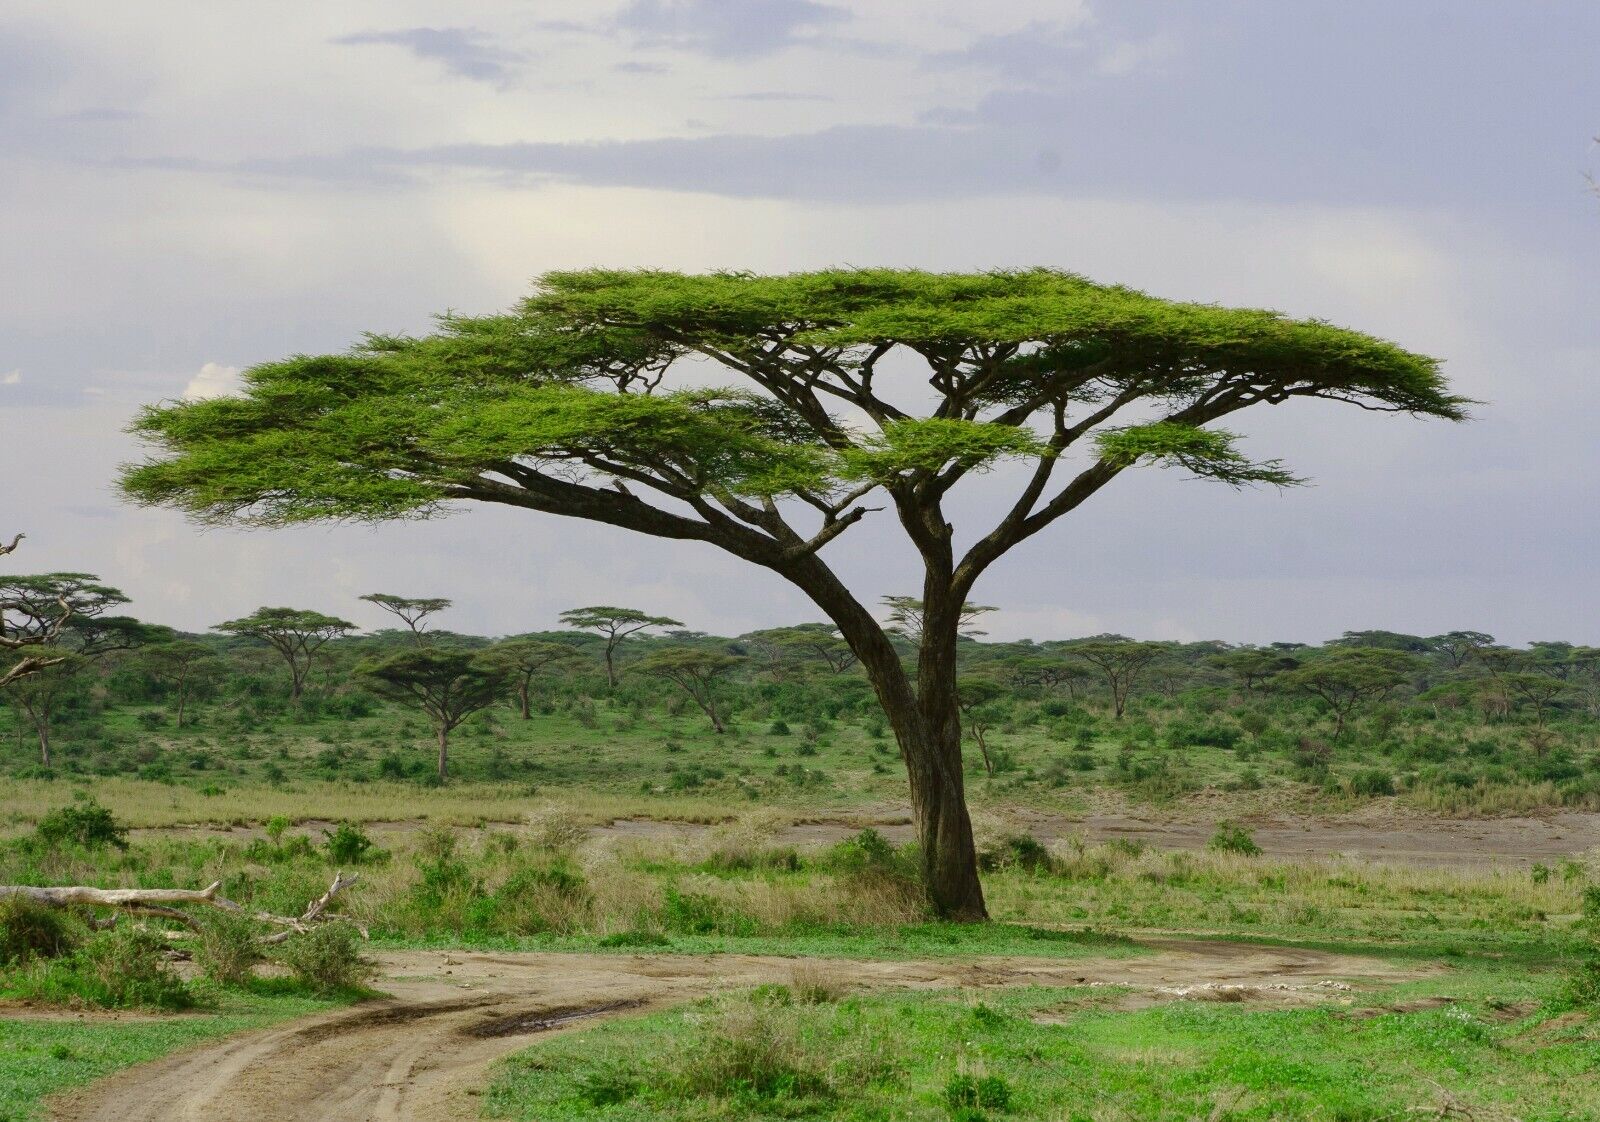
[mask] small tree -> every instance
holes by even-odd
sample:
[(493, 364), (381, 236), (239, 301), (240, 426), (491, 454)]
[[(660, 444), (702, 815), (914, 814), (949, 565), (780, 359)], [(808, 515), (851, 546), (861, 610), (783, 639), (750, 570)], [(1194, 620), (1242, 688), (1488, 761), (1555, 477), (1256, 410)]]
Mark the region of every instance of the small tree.
[(425, 619), (429, 616), (447, 609), (453, 604), (448, 598), (410, 598), (381, 593), (363, 595), (360, 599), (374, 604), (400, 619), (409, 631), (417, 645), (425, 645), (427, 641)]
[(1115, 639), (1090, 640), (1074, 643), (1064, 650), (1068, 656), (1082, 660), (1100, 671), (1108, 686), (1116, 719), (1122, 720), (1130, 694), (1140, 675), (1157, 659), (1171, 650), (1171, 644)]
[(682, 626), (681, 621), (662, 616), (653, 616), (636, 609), (601, 606), (591, 606), (565, 611), (560, 616), (561, 621), (571, 627), (598, 631), (604, 639), (604, 657), (608, 683), (613, 689), (617, 685), (616, 650), (628, 637), (651, 628)]
[(987, 776), (992, 778), (995, 773), (995, 767), (987, 747), (986, 734), (991, 719), (987, 709), (991, 703), (1004, 695), (1006, 691), (1000, 683), (990, 678), (978, 677), (964, 677), (958, 680), (958, 706), (966, 720), (973, 739), (979, 749)]
[(1412, 678), (1419, 666), (1418, 657), (1405, 651), (1380, 647), (1340, 647), (1332, 649), (1298, 669), (1279, 675), (1274, 681), (1275, 686), (1319, 698), (1335, 716), (1334, 739), (1342, 737), (1348, 716), (1363, 704), (1384, 699)]
[(418, 707), (433, 721), (437, 744), (437, 776), (440, 783), (447, 782), (449, 736), (466, 718), (498, 702), (508, 690), (510, 673), (506, 664), (482, 652), (422, 647), (360, 662), (356, 669), (376, 693), (398, 702)]
[(150, 645), (142, 652), (140, 663), (146, 672), (169, 687), (174, 703), (176, 728), (184, 728), (187, 702), (195, 685), (218, 668), (218, 659), (211, 649), (200, 643), (186, 639)]
[(257, 639), (267, 643), (283, 658), (290, 672), (292, 701), (299, 701), (317, 652), (330, 640), (346, 635), (357, 627), (353, 623), (310, 610), (262, 607), (249, 616), (215, 625), (214, 630)]
[(571, 663), (582, 655), (575, 647), (565, 643), (527, 639), (510, 639), (497, 644), (484, 653), (506, 667), (515, 688), (521, 719), (532, 719), (531, 688), (533, 678), (548, 667)]
[(743, 662), (739, 657), (719, 652), (684, 647), (670, 648), (652, 653), (639, 663), (639, 670), (673, 682), (685, 691), (707, 717), (716, 733), (725, 733), (724, 712), (718, 701), (718, 683)]

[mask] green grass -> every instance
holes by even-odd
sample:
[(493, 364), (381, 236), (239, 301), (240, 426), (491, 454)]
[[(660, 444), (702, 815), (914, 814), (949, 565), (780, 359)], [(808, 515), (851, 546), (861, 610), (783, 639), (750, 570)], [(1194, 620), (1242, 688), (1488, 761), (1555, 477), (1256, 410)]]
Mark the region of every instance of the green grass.
[(216, 1012), (155, 1018), (7, 1019), (0, 1009), (0, 1122), (18, 1122), (44, 1117), (39, 1101), (45, 1096), (68, 1090), (125, 1068), (227, 1035), (331, 1008), (336, 1002), (286, 995), (229, 991), (221, 998)]
[[(485, 1100), (487, 1115), (510, 1119), (700, 1120), (817, 1117), (861, 1120), (1164, 1120), (1391, 1119), (1439, 1109), (1450, 1095), (1480, 1118), (1516, 1117), (1526, 1121), (1591, 1118), (1600, 1107), (1600, 1034), (1590, 1022), (1540, 1027), (1547, 1014), (1507, 1008), (1505, 1001), (1548, 995), (1554, 979), (1486, 968), (1361, 996), (1352, 1004), (1296, 1009), (1182, 1000), (1135, 1011), (1115, 1011), (1116, 990), (1082, 988), (897, 994), (848, 998), (835, 1005), (790, 1005), (766, 997), (717, 999), (633, 1020), (613, 1022), (536, 1046), (499, 1066)], [(1008, 1104), (963, 1114), (957, 1108), (987, 1081)], [(1421, 1009), (1416, 999), (1444, 991), (1457, 1000)]]

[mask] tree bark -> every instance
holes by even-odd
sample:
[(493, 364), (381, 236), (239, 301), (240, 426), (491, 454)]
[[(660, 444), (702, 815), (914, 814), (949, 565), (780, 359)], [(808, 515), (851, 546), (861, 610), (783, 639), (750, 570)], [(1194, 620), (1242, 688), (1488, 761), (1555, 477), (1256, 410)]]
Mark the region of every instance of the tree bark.
[(924, 891), (931, 910), (942, 919), (975, 923), (988, 919), (979, 874), (971, 824), (965, 797), (961, 750), (962, 727), (957, 701), (956, 650), (961, 600), (953, 594), (949, 572), (928, 579), (924, 599), (930, 610), (924, 624), (923, 649), (915, 688), (892, 642), (876, 619), (820, 561), (808, 555), (779, 571), (808, 594), (839, 628), (866, 673), (894, 733), (906, 770), (919, 844)]
[(447, 769), (449, 726), (441, 723), (438, 729), (438, 742), (437, 771), (439, 783), (443, 785), (447, 780)]
[(522, 719), (527, 720), (531, 719), (531, 688), (528, 679), (523, 679), (518, 686), (517, 694), (519, 702), (520, 715)]

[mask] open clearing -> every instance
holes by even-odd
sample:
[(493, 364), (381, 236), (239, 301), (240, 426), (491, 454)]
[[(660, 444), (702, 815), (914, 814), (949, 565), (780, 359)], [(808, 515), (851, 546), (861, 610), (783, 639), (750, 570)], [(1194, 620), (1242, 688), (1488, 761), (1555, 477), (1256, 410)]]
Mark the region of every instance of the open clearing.
[[(63, 1122), (267, 1122), (318, 1119), (324, 1122), (465, 1119), (478, 1117), (477, 1095), (493, 1061), (526, 1047), (535, 1033), (580, 1031), (600, 1017), (626, 1015), (724, 990), (790, 980), (798, 959), (778, 956), (578, 955), (403, 951), (379, 954), (385, 999), (230, 1039), (122, 1072), (57, 1103), (51, 1116)], [(1106, 985), (1126, 988), (1145, 1000), (1174, 1000), (1228, 990), (1272, 1002), (1349, 1001), (1362, 987), (1416, 979), (1439, 972), (1439, 967), (1313, 950), (1232, 943), (1172, 940), (1149, 942), (1143, 955), (1062, 959), (1006, 957), (956, 961), (807, 961), (853, 989)]]
[[(1554, 811), (1539, 815), (1486, 818), (1448, 818), (1399, 812), (1377, 803), (1355, 812), (1338, 815), (1259, 814), (1238, 816), (1268, 857), (1344, 857), (1422, 866), (1457, 867), (1491, 864), (1529, 865), (1600, 850), (1600, 812)], [(1204, 850), (1216, 829), (1215, 815), (1139, 813), (1123, 810), (1077, 816), (1010, 807), (1001, 816), (1013, 832), (1027, 833), (1045, 842), (1077, 837), (1089, 845), (1121, 839), (1163, 849)], [(770, 844), (802, 847), (833, 845), (871, 825), (895, 845), (915, 840), (907, 811), (890, 808), (843, 817), (800, 819), (772, 830)], [(592, 839), (692, 841), (715, 827), (703, 822), (622, 816), (592, 827)], [(244, 840), (264, 836), (262, 828), (194, 825), (132, 830), (133, 838), (198, 837)], [(428, 824), (422, 819), (368, 822), (365, 828), (379, 840), (412, 833)], [(297, 827), (315, 836), (337, 824), (331, 820), (310, 819)], [(481, 829), (508, 829), (498, 824)]]

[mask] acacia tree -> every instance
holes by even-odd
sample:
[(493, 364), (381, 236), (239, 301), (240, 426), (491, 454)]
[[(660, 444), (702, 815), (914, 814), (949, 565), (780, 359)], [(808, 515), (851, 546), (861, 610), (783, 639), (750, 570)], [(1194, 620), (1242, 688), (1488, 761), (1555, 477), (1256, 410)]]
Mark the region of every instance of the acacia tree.
[(597, 630), (604, 639), (603, 655), (609, 687), (615, 688), (618, 681), (615, 656), (618, 648), (628, 637), (645, 630), (660, 627), (682, 627), (681, 621), (662, 616), (652, 616), (636, 609), (602, 606), (592, 606), (565, 611), (559, 615), (560, 620), (571, 627), (588, 630)]
[(299, 701), (317, 652), (329, 641), (347, 634), (357, 626), (347, 621), (310, 610), (262, 607), (249, 616), (215, 625), (214, 630), (258, 639), (267, 643), (283, 658), (290, 671), (292, 701)]
[(547, 667), (571, 662), (580, 657), (580, 652), (570, 644), (530, 639), (511, 639), (496, 644), (485, 653), (506, 666), (515, 687), (521, 719), (528, 720), (532, 717), (531, 695), (533, 678)]
[(1334, 739), (1342, 737), (1348, 716), (1364, 703), (1385, 699), (1414, 675), (1420, 664), (1416, 656), (1406, 651), (1380, 647), (1335, 647), (1295, 670), (1285, 672), (1272, 679), (1275, 687), (1310, 695), (1320, 699), (1335, 716)]
[(388, 698), (420, 707), (433, 720), (437, 743), (437, 779), (442, 784), (448, 779), (448, 747), (450, 733), (471, 715), (496, 703), (506, 694), (510, 672), (505, 664), (482, 653), (455, 649), (417, 648), (357, 663), (356, 671), (367, 680), (370, 688)]
[[(927, 608), (921, 598), (899, 595), (885, 595), (880, 602), (888, 609), (887, 621), (889, 633), (903, 638), (912, 643), (920, 646), (927, 619)], [(960, 637), (975, 638), (986, 633), (971, 626), (979, 616), (998, 610), (993, 606), (963, 603), (960, 608), (957, 621), (957, 632)]]
[(184, 728), (188, 700), (197, 682), (217, 668), (218, 660), (213, 649), (192, 640), (176, 640), (152, 645), (141, 653), (141, 666), (146, 672), (171, 689), (174, 703), (176, 728)]
[(639, 670), (673, 682), (685, 691), (707, 717), (716, 733), (721, 734), (726, 731), (723, 708), (719, 706), (718, 683), (744, 661), (739, 657), (719, 652), (686, 647), (654, 651), (639, 663)]
[(855, 665), (857, 660), (854, 652), (831, 623), (805, 623), (797, 625), (759, 630), (743, 637), (767, 651), (768, 661), (775, 664), (781, 663), (785, 656), (814, 659), (824, 663), (830, 672), (837, 674), (843, 673)]
[(361, 600), (372, 603), (400, 619), (412, 635), (413, 641), (419, 646), (427, 644), (425, 618), (447, 609), (453, 604), (448, 598), (409, 598), (380, 592), (361, 596)]
[(1130, 694), (1140, 675), (1158, 658), (1172, 650), (1168, 643), (1109, 640), (1091, 640), (1075, 643), (1065, 649), (1066, 654), (1086, 662), (1097, 669), (1105, 679), (1113, 704), (1115, 719), (1123, 719)]
[[(1169, 464), (1230, 485), (1296, 482), (1279, 464), (1246, 459), (1227, 430), (1205, 427), (1243, 409), (1311, 398), (1350, 403), (1369, 410), (1461, 419), (1467, 402), (1449, 392), (1435, 360), (1354, 331), (1268, 312), (1169, 302), (1050, 269), (958, 275), (853, 269), (775, 276), (594, 270), (546, 274), (531, 297), (505, 316), (446, 316), (427, 338), (370, 337), (346, 354), (293, 357), (249, 369), (243, 395), (150, 407), (133, 425), (155, 453), (122, 477), (133, 501), (177, 507), (206, 522), (275, 526), (327, 519), (383, 520), (429, 513), (460, 502), (484, 502), (591, 520), (652, 536), (707, 543), (785, 578), (810, 598), (851, 644), (884, 709), (906, 765), (930, 905), (946, 918), (986, 917), (963, 782), (955, 668), (962, 609), (977, 581), (1002, 556), (1063, 518), (1137, 464)], [(881, 508), (889, 508), (922, 565), (924, 618), (914, 668), (908, 669), (883, 625), (822, 557), (828, 545)], [(1009, 459), (1023, 466), (997, 478), (984, 509), (994, 517), (957, 535), (945, 503), (958, 484)], [(709, 386), (694, 373), (708, 362), (741, 384)]]
[(987, 706), (1005, 694), (1005, 688), (998, 682), (988, 677), (964, 676), (958, 680), (957, 699), (958, 708), (967, 721), (972, 736), (980, 752), (986, 775), (992, 778), (995, 773), (995, 767), (987, 746), (986, 734), (991, 721)]
[[(34, 596), (12, 592), (5, 584), (0, 584), (0, 651), (9, 652), (44, 646), (50, 643), (65, 625), (72, 614), (72, 605), (62, 598), (41, 603)], [(38, 653), (24, 653), (0, 674), (0, 687), (37, 673), (63, 660), (66, 656)], [(8, 545), (0, 545), (0, 557), (14, 553), (26, 535), (17, 532)]]
[(8, 634), (47, 643), (51, 654), (26, 657), (0, 677), (0, 686), (33, 727), (39, 744), (42, 766), (51, 767), (51, 729), (59, 706), (81, 673), (107, 654), (130, 649), (172, 632), (141, 623), (131, 617), (106, 615), (112, 608), (128, 603), (129, 598), (119, 590), (103, 584), (94, 575), (76, 572), (11, 577), (0, 583), (0, 602), (13, 622), (7, 629)]

